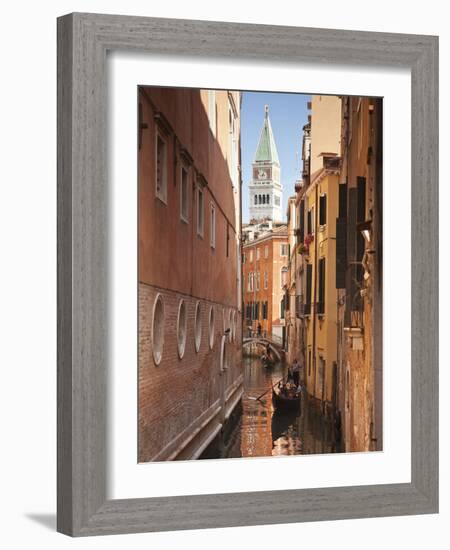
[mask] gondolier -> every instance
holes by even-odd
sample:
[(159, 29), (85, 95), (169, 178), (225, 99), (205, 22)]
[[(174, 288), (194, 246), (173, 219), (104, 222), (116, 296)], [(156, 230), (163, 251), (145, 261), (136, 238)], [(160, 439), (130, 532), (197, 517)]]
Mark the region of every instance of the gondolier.
[(298, 362), (296, 358), (295, 358), (293, 363), (292, 366), (292, 376), (294, 384), (298, 387), (300, 383), (300, 365)]
[(275, 409), (295, 409), (295, 410), (299, 408), (301, 403), (301, 387), (294, 387), (288, 382), (284, 383), (280, 381), (277, 386), (272, 388), (272, 398)]

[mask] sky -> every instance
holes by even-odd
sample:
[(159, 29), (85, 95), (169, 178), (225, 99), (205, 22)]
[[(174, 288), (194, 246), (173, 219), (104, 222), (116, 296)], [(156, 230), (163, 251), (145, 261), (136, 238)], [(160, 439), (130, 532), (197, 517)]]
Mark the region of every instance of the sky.
[(300, 176), (302, 166), (301, 157), (302, 135), (302, 126), (306, 124), (308, 115), (307, 102), (311, 100), (311, 95), (280, 93), (251, 92), (243, 92), (243, 97), (241, 109), (241, 143), (243, 183), (242, 210), (244, 223), (249, 222), (249, 184), (251, 177), (251, 170), (261, 130), (264, 120), (264, 108), (267, 103), (269, 107), (269, 115), (281, 165), (281, 182), (283, 186), (283, 199), (282, 208), (284, 221), (286, 217), (287, 200), (294, 192), (294, 183)]

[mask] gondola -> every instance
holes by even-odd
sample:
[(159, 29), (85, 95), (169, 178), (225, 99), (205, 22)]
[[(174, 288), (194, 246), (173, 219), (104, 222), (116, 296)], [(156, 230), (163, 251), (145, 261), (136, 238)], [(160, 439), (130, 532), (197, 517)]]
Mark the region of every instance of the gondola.
[(296, 410), (300, 407), (301, 403), (301, 392), (294, 389), (289, 389), (285, 392), (281, 391), (281, 389), (278, 385), (276, 388), (272, 388), (272, 399), (275, 409), (280, 410)]

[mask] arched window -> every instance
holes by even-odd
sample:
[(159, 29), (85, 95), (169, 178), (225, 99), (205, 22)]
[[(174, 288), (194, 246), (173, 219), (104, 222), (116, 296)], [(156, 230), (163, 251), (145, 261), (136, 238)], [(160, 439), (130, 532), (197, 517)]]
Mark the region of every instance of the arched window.
[(195, 315), (195, 348), (196, 352), (199, 352), (201, 341), (202, 332), (201, 313), (201, 306), (200, 302), (197, 302), (196, 306)]
[(258, 198), (257, 195), (254, 195), (254, 203), (256, 206), (258, 202)]
[(212, 306), (210, 307), (209, 316), (209, 343), (210, 349), (213, 349), (215, 336), (215, 316), (214, 307)]
[(270, 196), (271, 195), (267, 194), (267, 201), (266, 199), (267, 204), (270, 204)]
[(153, 358), (156, 365), (159, 365), (162, 359), (163, 348), (164, 344), (164, 306), (162, 297), (159, 293), (156, 297), (153, 308), (152, 335)]
[(180, 300), (178, 311), (177, 326), (177, 335), (178, 353), (180, 360), (184, 355), (186, 345), (187, 329), (187, 316), (186, 305), (184, 300)]

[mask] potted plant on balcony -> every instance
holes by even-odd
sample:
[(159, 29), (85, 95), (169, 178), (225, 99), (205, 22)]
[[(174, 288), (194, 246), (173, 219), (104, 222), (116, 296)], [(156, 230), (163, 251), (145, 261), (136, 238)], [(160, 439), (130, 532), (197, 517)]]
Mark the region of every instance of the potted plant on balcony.
[(305, 236), (304, 243), (305, 245), (309, 247), (309, 246), (314, 240), (314, 235), (312, 234), (308, 234)]
[(309, 247), (304, 243), (303, 243), (299, 245), (298, 249), (298, 253), (303, 255), (307, 255), (309, 252)]

